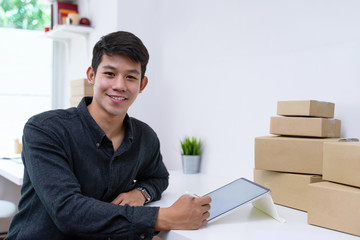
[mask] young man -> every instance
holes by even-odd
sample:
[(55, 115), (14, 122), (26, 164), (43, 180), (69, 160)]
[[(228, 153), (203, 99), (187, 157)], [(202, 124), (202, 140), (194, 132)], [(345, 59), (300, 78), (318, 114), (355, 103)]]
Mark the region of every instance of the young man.
[(85, 97), (77, 108), (49, 111), (32, 117), (24, 126), (22, 158), (25, 166), (21, 200), (19, 204), (19, 211), (13, 218), (7, 239), (152, 239), (155, 231), (175, 229), (197, 229), (207, 223), (210, 197), (193, 198), (186, 195), (182, 196), (169, 208), (148, 207), (142, 206), (147, 202), (160, 199), (162, 192), (168, 187), (168, 172), (163, 164), (159, 141), (155, 133), (148, 125), (127, 115), (127, 111), (136, 98), (146, 87), (148, 79), (145, 75), (146, 67), (149, 57), (147, 50), (139, 38), (128, 32), (116, 32), (105, 36), (94, 46), (92, 64), (87, 71), (88, 82), (93, 86), (94, 94), (93, 98)]

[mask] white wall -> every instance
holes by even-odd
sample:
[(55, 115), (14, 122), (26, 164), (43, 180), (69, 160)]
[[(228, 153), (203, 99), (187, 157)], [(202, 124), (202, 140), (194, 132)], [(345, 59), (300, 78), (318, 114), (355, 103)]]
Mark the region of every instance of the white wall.
[[(360, 131), (359, 93), (360, 89), (360, 45), (359, 16), (360, 2), (355, 0), (294, 0), (290, 1), (278, 0), (228, 0), (224, 1), (208, 0), (184, 0), (180, 1), (168, 0), (153, 0), (113, 1), (107, 0), (117, 6), (115, 11), (108, 5), (102, 9), (97, 1), (88, 1), (94, 18), (92, 20), (96, 30), (92, 36), (91, 45), (105, 32), (103, 26), (110, 26), (106, 30), (125, 30), (133, 32), (141, 38), (147, 46), (151, 56), (147, 74), (150, 81), (148, 87), (139, 97), (130, 114), (150, 124), (158, 134), (162, 145), (162, 151), (165, 163), (171, 169), (182, 169), (179, 151), (179, 139), (185, 136), (198, 136), (205, 142), (202, 166), (202, 171), (214, 174), (251, 177), (254, 164), (254, 140), (256, 136), (269, 135), (270, 116), (276, 115), (276, 105), (278, 100), (296, 100), (311, 99), (335, 102), (335, 117), (342, 120), (342, 137), (359, 137)], [(106, 22), (109, 18), (118, 22), (114, 29), (112, 21)]]

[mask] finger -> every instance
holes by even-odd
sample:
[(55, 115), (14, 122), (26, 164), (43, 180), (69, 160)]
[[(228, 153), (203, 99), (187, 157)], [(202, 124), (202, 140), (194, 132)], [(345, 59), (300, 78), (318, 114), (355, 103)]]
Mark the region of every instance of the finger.
[(182, 198), (194, 199), (196, 198), (188, 194), (185, 194), (180, 197)]
[(118, 204), (122, 201), (118, 198), (117, 198), (113, 200), (112, 203), (117, 204)]
[(208, 212), (210, 208), (205, 206), (201, 206), (199, 209), (199, 214), (203, 215), (207, 213)]
[(208, 222), (206, 218), (205, 220), (203, 220), (201, 225), (202, 227), (206, 225), (207, 225)]
[(204, 212), (209, 211), (211, 209), (211, 205), (209, 204), (205, 204), (207, 205), (202, 205), (202, 208)]
[(197, 201), (202, 205), (206, 205), (210, 203), (211, 202), (211, 198), (208, 196), (204, 196), (202, 197), (196, 198)]
[(210, 217), (210, 213), (209, 212), (205, 212), (203, 215), (203, 217), (205, 220), (209, 218)]

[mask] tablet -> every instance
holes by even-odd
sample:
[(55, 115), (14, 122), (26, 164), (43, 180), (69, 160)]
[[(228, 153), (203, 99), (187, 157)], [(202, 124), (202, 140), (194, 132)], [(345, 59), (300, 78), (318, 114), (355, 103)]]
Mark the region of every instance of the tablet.
[(244, 178), (240, 178), (215, 190), (205, 195), (209, 196), (213, 199), (210, 204), (211, 207), (209, 211), (210, 215), (208, 222), (212, 221), (221, 216), (242, 205), (253, 201), (259, 198), (268, 193), (270, 193), (269, 189), (262, 186)]

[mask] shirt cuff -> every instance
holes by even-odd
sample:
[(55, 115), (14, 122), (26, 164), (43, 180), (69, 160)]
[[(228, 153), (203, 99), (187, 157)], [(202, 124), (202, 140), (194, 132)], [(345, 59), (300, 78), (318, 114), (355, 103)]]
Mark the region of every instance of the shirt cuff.
[(133, 235), (138, 237), (138, 239), (152, 239), (155, 233), (155, 226), (158, 213), (159, 209), (159, 207), (132, 207), (133, 211), (132, 217), (133, 216), (131, 227), (131, 232), (133, 232)]

